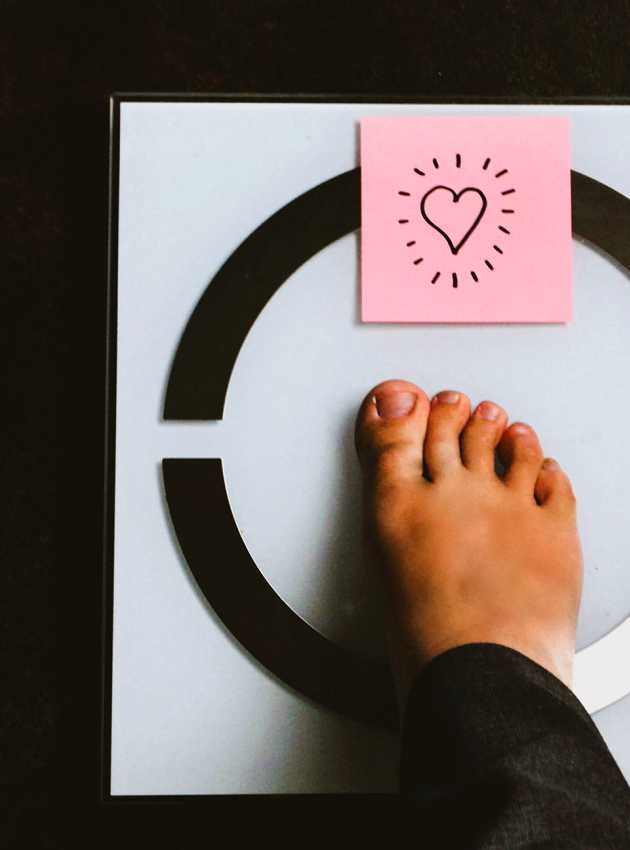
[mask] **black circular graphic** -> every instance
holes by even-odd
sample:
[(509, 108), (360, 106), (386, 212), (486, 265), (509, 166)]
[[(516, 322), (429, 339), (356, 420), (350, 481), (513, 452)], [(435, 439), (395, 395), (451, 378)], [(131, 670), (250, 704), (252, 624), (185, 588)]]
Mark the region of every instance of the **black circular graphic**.
[[(250, 556), (231, 512), (220, 459), (163, 459), (163, 481), (171, 519), (185, 560), (206, 598), (226, 626), (246, 650), (281, 680), (316, 702), (364, 722), (391, 729), (399, 728), (393, 680), (386, 663), (345, 649), (324, 638), (289, 608), (270, 586)], [(230, 256), (203, 293), (181, 337), (169, 376), (164, 412), (165, 420), (221, 420), (229, 379), (245, 337), (269, 299), (297, 268), (326, 246), (360, 227), (360, 169), (356, 168), (318, 185), (289, 203), (264, 222)], [(630, 199), (603, 184), (575, 171), (571, 172), (573, 233), (595, 245), (630, 270)]]

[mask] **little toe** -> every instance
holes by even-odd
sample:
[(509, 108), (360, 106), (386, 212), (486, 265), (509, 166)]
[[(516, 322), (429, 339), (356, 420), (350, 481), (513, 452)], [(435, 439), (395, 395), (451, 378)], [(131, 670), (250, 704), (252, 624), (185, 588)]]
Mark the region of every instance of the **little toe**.
[(572, 486), (568, 477), (557, 462), (550, 458), (545, 458), (535, 483), (534, 496), (539, 505), (568, 512), (575, 511), (575, 498)]
[(463, 431), (461, 443), (462, 458), (465, 466), (472, 471), (476, 471), (495, 476), (495, 450), (500, 440), (507, 423), (507, 413), (498, 405), (489, 401), (483, 401), (478, 405)]
[(470, 415), (470, 403), (468, 397), (461, 392), (450, 390), (443, 390), (432, 398), (427, 427), (424, 449), (424, 458), (429, 475), (433, 481), (450, 470), (461, 467), (462, 461), (459, 438), (462, 431)]
[(423, 468), (423, 445), (429, 408), (429, 403), (426, 393), (415, 384), (402, 380), (389, 380), (376, 385), (364, 398), (357, 416), (355, 428), (355, 444), (363, 470), (393, 483), (411, 480), (421, 481)]
[(534, 487), (542, 466), (543, 454), (537, 435), (533, 428), (525, 423), (518, 422), (510, 425), (503, 433), (498, 445), (499, 456), (506, 469), (504, 476), (504, 480), (507, 485), (515, 489), (525, 491), (533, 500), (534, 494)]

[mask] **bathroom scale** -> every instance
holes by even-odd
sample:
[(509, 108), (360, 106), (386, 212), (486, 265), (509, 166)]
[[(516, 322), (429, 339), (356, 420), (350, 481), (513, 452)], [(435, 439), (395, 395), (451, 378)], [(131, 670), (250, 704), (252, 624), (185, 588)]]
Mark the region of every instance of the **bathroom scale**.
[[(585, 564), (574, 686), (625, 774), (630, 779), (630, 541), (626, 533), (630, 488), (630, 454), (623, 443), (630, 403), (625, 387), (630, 366), (630, 106), (623, 103), (422, 103), (398, 100), (224, 96), (116, 95), (111, 100), (111, 180), (107, 406), (103, 794), (110, 799), (252, 794), (396, 793), (399, 726), (393, 686), (386, 659), (380, 593), (361, 531), (360, 472), (352, 438), (356, 411), (368, 389), (387, 378), (408, 378), (432, 394), (443, 388), (460, 388), (475, 402), (489, 397), (504, 406), (512, 419), (533, 423), (544, 447), (570, 474), (576, 493)], [(417, 322), (362, 321), (360, 292), (361, 180), (358, 127), (364, 117), (403, 116), (561, 116), (569, 120), (570, 136), (573, 307), (568, 322)]]

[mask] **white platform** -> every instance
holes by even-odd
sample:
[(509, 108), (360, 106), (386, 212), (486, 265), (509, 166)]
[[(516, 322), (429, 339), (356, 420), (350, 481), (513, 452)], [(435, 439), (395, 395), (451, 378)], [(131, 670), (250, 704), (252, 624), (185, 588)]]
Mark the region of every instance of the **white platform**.
[(575, 690), (593, 712), (595, 720), (628, 778), (630, 774), (629, 634), (617, 628), (630, 614), (630, 540), (626, 536), (630, 455), (623, 450), (630, 404), (625, 388), (630, 367), (630, 281), (627, 274), (591, 247), (574, 242), (575, 320), (567, 326), (362, 325), (358, 319), (358, 235), (342, 238), (300, 268), (269, 302), (246, 339), (230, 382), (224, 420), (217, 423), (162, 423), (164, 391), (172, 356), (188, 317), (212, 276), (237, 245), (270, 214), (312, 186), (357, 165), (357, 119), (372, 112), (453, 113), (561, 112), (572, 117), (572, 167), (630, 196), (630, 107), (552, 107), (168, 103), (123, 103), (121, 107), (114, 631), (112, 701), (112, 794), (181, 794), (394, 791), (398, 744), (395, 736), (355, 723), (313, 704), (288, 689), (244, 654), (196, 588), (178, 554), (162, 495), (159, 467), (162, 457), (222, 457), (231, 506), (249, 551), (273, 587), (296, 612), (333, 641), (381, 652), (371, 584), (359, 554), (359, 475), (351, 437), (356, 406), (370, 386), (389, 377), (409, 378), (432, 392), (448, 386), (463, 389), (474, 402), (489, 396), (504, 405), (513, 417), (534, 423), (546, 449), (570, 471), (578, 495), (586, 568)]

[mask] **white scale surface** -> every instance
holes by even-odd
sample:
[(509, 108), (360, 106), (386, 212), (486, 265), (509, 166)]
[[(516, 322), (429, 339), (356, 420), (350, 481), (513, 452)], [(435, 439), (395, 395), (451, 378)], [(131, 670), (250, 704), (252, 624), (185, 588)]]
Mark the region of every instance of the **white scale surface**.
[(222, 422), (166, 423), (160, 419), (172, 356), (190, 313), (213, 275), (244, 238), (272, 213), (309, 188), (358, 165), (357, 120), (368, 113), (454, 114), (561, 113), (572, 117), (572, 167), (630, 196), (630, 106), (563, 107), (170, 103), (121, 103), (119, 215), (118, 326), (111, 792), (116, 795), (255, 793), (394, 792), (396, 788), (398, 738), (345, 718), (304, 699), (253, 661), (223, 626), (197, 588), (179, 554), (162, 495), (160, 465), (162, 457), (222, 457), (231, 507), (248, 549), (268, 581), (293, 610), (331, 640), (381, 653), (378, 619), (360, 545), (359, 471), (351, 438), (356, 407), (369, 387), (389, 377), (410, 378), (431, 393), (450, 386), (464, 390), (474, 402), (490, 397), (505, 406), (512, 418), (534, 423), (545, 447), (569, 472), (576, 488), (586, 565), (575, 685), (626, 776), (630, 778), (630, 623), (630, 540), (627, 517), (630, 500), (630, 455), (624, 442), (630, 416), (630, 281), (626, 272), (590, 246), (574, 241), (574, 319), (568, 326), (363, 324), (358, 319), (358, 233), (342, 238), (302, 266), (270, 300), (243, 343), (230, 383)]

